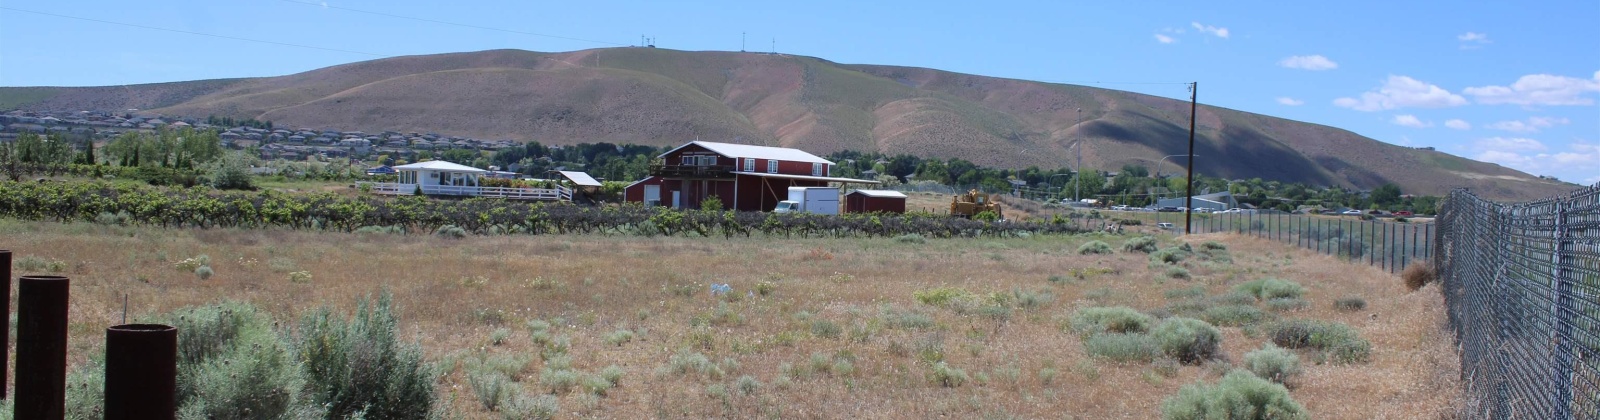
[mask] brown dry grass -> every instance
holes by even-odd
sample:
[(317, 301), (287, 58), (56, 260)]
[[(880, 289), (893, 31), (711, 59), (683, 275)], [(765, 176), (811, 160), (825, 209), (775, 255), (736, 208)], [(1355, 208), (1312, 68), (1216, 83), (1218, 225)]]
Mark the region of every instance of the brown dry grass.
[[(230, 299), (251, 301), (286, 321), (324, 304), (350, 311), (359, 297), (387, 288), (395, 294), (405, 335), (422, 343), (430, 361), (445, 361), (480, 352), (535, 354), (523, 322), (532, 318), (556, 321), (555, 334), (571, 336), (575, 368), (591, 373), (613, 363), (627, 370), (621, 386), (600, 398), (561, 394), (562, 417), (704, 417), (869, 418), (994, 417), (1157, 418), (1159, 403), (1187, 383), (1217, 380), (1221, 368), (1183, 366), (1170, 378), (1156, 373), (1150, 364), (1117, 364), (1087, 357), (1078, 338), (1059, 329), (1059, 322), (1080, 307), (1115, 304), (1150, 310), (1167, 304), (1164, 290), (1201, 285), (1211, 294), (1222, 293), (1235, 283), (1270, 275), (1305, 284), (1311, 307), (1288, 316), (1334, 320), (1352, 325), (1375, 344), (1370, 363), (1344, 366), (1309, 364), (1291, 394), (1317, 418), (1424, 418), (1449, 414), (1458, 397), (1455, 366), (1440, 293), (1409, 293), (1387, 273), (1267, 242), (1226, 235), (1196, 236), (1191, 241), (1218, 240), (1228, 245), (1236, 263), (1222, 266), (1192, 264), (1193, 281), (1159, 280), (1143, 254), (1080, 256), (1073, 250), (1091, 237), (947, 240), (913, 244), (884, 239), (705, 239), (574, 236), (440, 238), (263, 231), (137, 229), (0, 221), (0, 239), (22, 258), (31, 255), (68, 262), (72, 286), (70, 359), (78, 364), (103, 345), (103, 329), (120, 321), (122, 296), (129, 296), (131, 322), (185, 306)], [(980, 293), (1046, 290), (1056, 299), (1036, 309), (1017, 308), (1008, 321), (919, 305), (911, 294), (944, 285)], [(698, 348), (714, 361), (733, 358), (740, 366), (721, 379), (655, 373), (675, 352), (709, 341), (710, 349)], [(957, 389), (931, 385), (914, 349), (917, 343), (941, 340), (950, 365), (964, 370), (975, 379)], [(854, 354), (854, 374), (798, 376), (782, 387), (780, 364), (805, 365), (813, 352)], [(705, 291), (711, 282), (729, 283), (741, 299), (726, 305), (744, 318), (740, 323), (691, 328), (691, 318), (711, 314), (720, 303)], [(450, 370), (441, 389), (469, 419), (492, 417), (476, 404), (459, 368)], [(883, 308), (927, 312), (937, 324), (933, 330), (884, 328)], [(1224, 327), (1224, 351), (1236, 361), (1265, 340)], [(208, 253), (217, 275), (205, 281), (172, 268), (175, 260)], [(1114, 273), (1052, 284), (1046, 278), (1094, 266)], [(831, 320), (845, 331), (838, 339), (813, 336), (809, 319)], [(1331, 301), (1355, 294), (1371, 304), (1361, 312), (1336, 312)], [(733, 381), (748, 374), (765, 384), (752, 396), (734, 391)], [(602, 336), (625, 327), (640, 337), (619, 346), (605, 343)], [(502, 326), (514, 331), (508, 345), (490, 346), (489, 333)], [(538, 357), (520, 375), (531, 391), (538, 388)], [(290, 283), (286, 270), (308, 270), (315, 276), (311, 284)], [(770, 297), (745, 296), (763, 280), (776, 285)], [(729, 388), (726, 399), (706, 395), (714, 383)], [(503, 321), (485, 320), (485, 311), (503, 311)], [(857, 340), (850, 331), (860, 328), (874, 332)]]
[(1411, 264), (1404, 269), (1401, 273), (1401, 277), (1407, 289), (1414, 291), (1421, 289), (1424, 286), (1434, 282), (1436, 276), (1433, 267), (1429, 263), (1418, 261)]

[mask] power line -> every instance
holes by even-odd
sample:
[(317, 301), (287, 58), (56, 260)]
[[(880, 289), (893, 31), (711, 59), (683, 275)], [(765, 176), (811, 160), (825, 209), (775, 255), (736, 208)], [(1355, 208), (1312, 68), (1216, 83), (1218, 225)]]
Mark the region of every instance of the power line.
[(313, 46), (255, 39), (230, 36), (182, 30), (111, 21), (29, 10), (0, 6), (0, 10), (6, 10), (61, 18), (124, 26), (153, 30), (186, 34), (249, 42), (319, 50), (364, 55), (387, 58), (393, 55), (380, 54), (349, 50)]
[(317, 7), (327, 8), (394, 18), (462, 27), (542, 37), (619, 46), (627, 46), (628, 44), (555, 35), (537, 33), (476, 25), (444, 21), (406, 16), (380, 12), (336, 6), (325, 3), (319, 3), (296, 0), (278, 0), (285, 2)]

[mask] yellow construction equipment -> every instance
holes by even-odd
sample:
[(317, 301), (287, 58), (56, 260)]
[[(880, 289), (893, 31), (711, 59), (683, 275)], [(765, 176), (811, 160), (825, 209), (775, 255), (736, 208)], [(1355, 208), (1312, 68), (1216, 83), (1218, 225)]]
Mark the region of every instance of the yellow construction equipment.
[(950, 209), (950, 215), (958, 217), (970, 218), (977, 214), (987, 211), (992, 211), (998, 218), (1003, 219), (1002, 207), (994, 198), (991, 194), (980, 192), (974, 189), (965, 194), (956, 194), (953, 199)]

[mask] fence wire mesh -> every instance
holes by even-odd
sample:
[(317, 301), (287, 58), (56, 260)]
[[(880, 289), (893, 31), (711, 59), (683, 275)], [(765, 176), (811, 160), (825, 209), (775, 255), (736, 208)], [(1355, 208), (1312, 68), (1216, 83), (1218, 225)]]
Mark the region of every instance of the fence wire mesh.
[(1568, 195), (1519, 204), (1503, 204), (1485, 200), (1464, 190), (1453, 191), (1443, 204), (1437, 222), (1434, 261), (1446, 295), (1450, 325), (1456, 333), (1462, 361), (1462, 376), (1471, 418), (1600, 419), (1600, 281), (1600, 184)]

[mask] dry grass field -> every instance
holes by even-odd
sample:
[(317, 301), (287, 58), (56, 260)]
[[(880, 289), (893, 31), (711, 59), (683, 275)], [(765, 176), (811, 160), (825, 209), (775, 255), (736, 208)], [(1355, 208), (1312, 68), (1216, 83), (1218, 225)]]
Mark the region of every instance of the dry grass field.
[[(1306, 372), (1292, 383), (1291, 395), (1318, 419), (1448, 418), (1458, 405), (1457, 362), (1446, 330), (1443, 300), (1435, 284), (1410, 293), (1399, 279), (1375, 269), (1260, 240), (1223, 235), (1160, 239), (1161, 246), (1214, 241), (1227, 245), (1232, 263), (1185, 260), (1191, 279), (1173, 278), (1141, 252), (1079, 256), (1079, 244), (1097, 238), (1117, 247), (1127, 238), (1094, 236), (906, 241), (891, 239), (735, 239), (556, 236), (439, 237), (280, 231), (180, 230), (0, 221), (0, 243), (22, 257), (59, 261), (72, 282), (70, 361), (81, 363), (103, 346), (103, 328), (121, 322), (123, 295), (128, 296), (130, 321), (145, 320), (178, 308), (230, 299), (252, 302), (290, 326), (307, 311), (329, 305), (347, 313), (366, 295), (392, 290), (406, 337), (421, 342), (428, 360), (444, 367), (440, 396), (466, 418), (499, 418), (479, 404), (466, 378), (464, 361), (492, 354), (520, 357), (527, 363), (514, 370), (526, 393), (549, 393), (528, 321), (548, 321), (550, 336), (570, 338), (571, 369), (592, 374), (614, 364), (625, 372), (617, 386), (597, 396), (578, 387), (558, 394), (561, 418), (1159, 418), (1161, 401), (1188, 384), (1215, 381), (1268, 339), (1255, 327), (1222, 327), (1224, 360), (1195, 365), (1119, 363), (1087, 355), (1080, 337), (1063, 326), (1077, 308), (1124, 305), (1145, 311), (1160, 309), (1189, 294), (1221, 295), (1242, 282), (1273, 276), (1302, 284), (1309, 307), (1270, 314), (1279, 319), (1318, 319), (1347, 323), (1373, 344), (1369, 362), (1351, 364), (1317, 363), (1317, 356), (1300, 350)], [(939, 288), (960, 288), (999, 305), (976, 308), (924, 305), (914, 295)], [(971, 379), (948, 388), (930, 379), (931, 361), (941, 359)], [(216, 275), (204, 280), (173, 267), (178, 261), (207, 254)], [(1335, 299), (1360, 296), (1368, 305), (1360, 311), (1335, 310)], [(732, 291), (719, 297), (709, 292), (712, 283), (727, 283)], [(310, 272), (310, 282), (291, 282), (289, 272)]]

